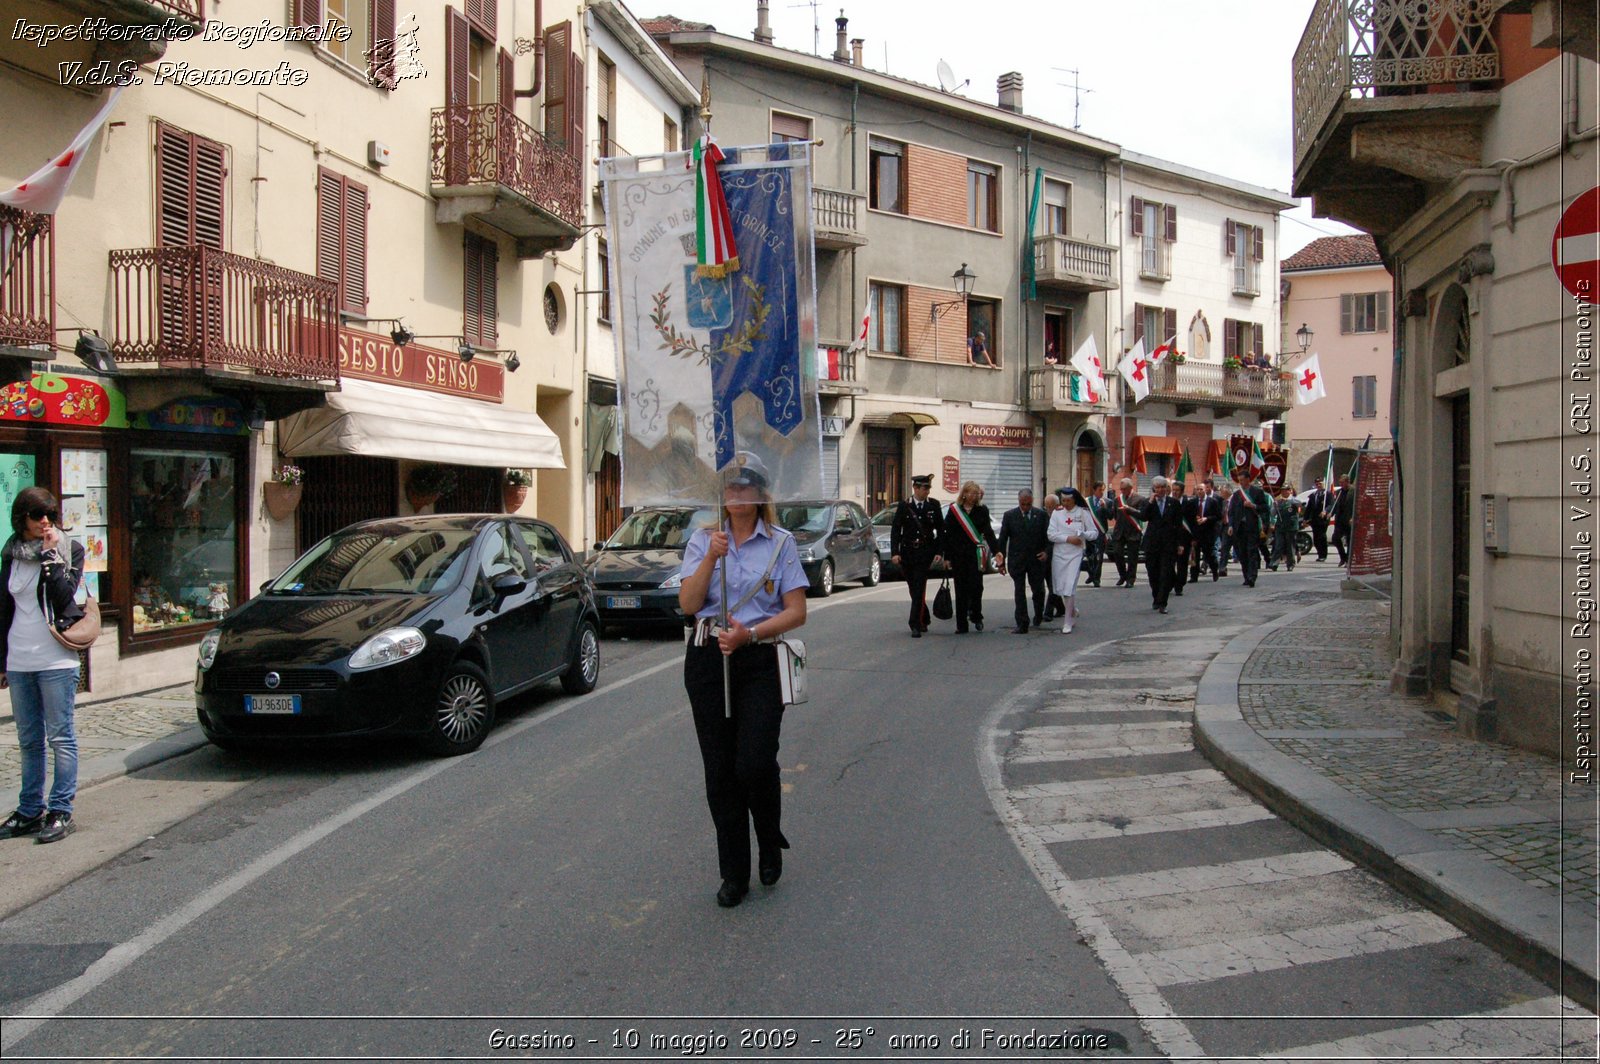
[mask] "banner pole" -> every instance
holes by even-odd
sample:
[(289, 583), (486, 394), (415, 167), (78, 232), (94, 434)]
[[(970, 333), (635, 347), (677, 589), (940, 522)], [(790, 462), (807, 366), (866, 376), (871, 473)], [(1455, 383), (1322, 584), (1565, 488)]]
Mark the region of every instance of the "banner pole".
[[(731, 522), (725, 506), (723, 509), (723, 530), (729, 538), (729, 553), (724, 555), (720, 578), (720, 594), (722, 613), (722, 627), (727, 630), (731, 624), (728, 597), (727, 572), (731, 558), (732, 538)], [(725, 719), (732, 719), (731, 686), (731, 655), (724, 654), (722, 658), (723, 662), (723, 679), (725, 714)]]

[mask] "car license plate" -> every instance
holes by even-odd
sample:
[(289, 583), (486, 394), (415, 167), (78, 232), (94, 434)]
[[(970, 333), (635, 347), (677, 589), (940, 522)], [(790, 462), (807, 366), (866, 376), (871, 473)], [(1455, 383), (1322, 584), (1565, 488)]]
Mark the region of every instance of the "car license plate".
[(286, 694), (282, 695), (245, 695), (245, 713), (250, 714), (297, 714), (301, 712), (300, 698), (299, 694)]
[(608, 609), (636, 609), (641, 608), (641, 596), (608, 596), (606, 601)]

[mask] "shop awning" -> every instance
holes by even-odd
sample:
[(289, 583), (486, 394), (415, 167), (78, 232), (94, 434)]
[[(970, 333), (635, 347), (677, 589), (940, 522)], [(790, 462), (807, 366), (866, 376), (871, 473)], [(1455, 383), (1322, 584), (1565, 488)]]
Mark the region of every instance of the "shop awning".
[(898, 411), (898, 412), (864, 415), (861, 420), (864, 426), (871, 427), (919, 430), (924, 427), (939, 425), (938, 419), (933, 414), (917, 411)]
[(288, 457), (332, 456), (349, 454), (469, 466), (525, 468), (565, 468), (560, 440), (533, 412), (509, 410), (495, 404), (346, 377), (338, 393), (329, 393), (326, 406), (297, 413), (279, 422), (279, 450)]
[(1132, 463), (1139, 473), (1147, 473), (1147, 454), (1161, 454), (1170, 455), (1175, 462), (1181, 459), (1182, 447), (1180, 441), (1170, 437), (1144, 436), (1135, 436), (1132, 440)]

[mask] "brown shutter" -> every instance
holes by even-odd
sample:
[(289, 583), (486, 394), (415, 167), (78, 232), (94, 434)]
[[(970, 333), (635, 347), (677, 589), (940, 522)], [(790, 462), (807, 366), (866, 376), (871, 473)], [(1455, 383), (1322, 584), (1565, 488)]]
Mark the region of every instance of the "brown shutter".
[(225, 247), (225, 209), (226, 157), (223, 145), (195, 136), (194, 141), (193, 226), (193, 243), (221, 250)]
[(498, 52), (497, 66), (498, 78), (498, 92), (497, 101), (501, 108), (510, 111), (513, 107), (515, 96), (514, 60), (510, 52), (501, 47)]
[(1130, 235), (1136, 237), (1141, 237), (1143, 233), (1143, 201), (1138, 197), (1132, 197), (1130, 203)]
[(1224, 240), (1225, 248), (1225, 255), (1231, 257), (1235, 254), (1237, 237), (1236, 234), (1236, 223), (1230, 219), (1225, 222)]
[(345, 309), (358, 313), (364, 313), (368, 304), (367, 281), (367, 236), (368, 196), (366, 187), (346, 179), (343, 183), (343, 275), (341, 289), (341, 301)]
[(1264, 227), (1253, 227), (1253, 243), (1252, 254), (1255, 262), (1262, 262), (1264, 257)]
[(325, 280), (340, 281), (342, 269), (342, 256), (341, 252), (343, 191), (342, 182), (338, 175), (319, 167), (317, 191), (316, 250), (317, 276)]
[(497, 248), (493, 242), (469, 232), (464, 236), (464, 335), (468, 341), (493, 348), (497, 337)]
[(158, 124), (156, 181), (157, 187), (157, 222), (156, 247), (187, 246), (192, 242), (192, 216), (191, 203), (193, 143), (190, 135), (163, 124)]
[(1177, 214), (1175, 205), (1169, 205), (1164, 206), (1165, 224), (1165, 235), (1164, 239), (1168, 242), (1177, 242)]
[(1240, 354), (1239, 347), (1239, 322), (1233, 319), (1225, 319), (1224, 326), (1224, 358), (1238, 358)]
[(1168, 339), (1175, 338), (1177, 331), (1177, 312), (1175, 308), (1166, 308), (1163, 313), (1163, 335), (1158, 342), (1165, 343)]
[(464, 234), (463, 336), (467, 341), (476, 342), (480, 339), (482, 321), (481, 306), (481, 276), (478, 251), (473, 233)]
[(446, 106), (451, 107), (465, 106), (469, 100), (468, 71), (470, 64), (470, 31), (465, 17), (453, 7), (446, 7)]
[(1346, 293), (1340, 295), (1340, 328), (1341, 334), (1351, 334), (1354, 330), (1354, 309), (1356, 297), (1352, 294)]
[(321, 0), (294, 0), (294, 9), (293, 13), (295, 25), (303, 26), (320, 26), (322, 22), (322, 7)]
[(1134, 306), (1133, 331), (1134, 344), (1144, 338), (1145, 305), (1137, 303)]
[(570, 154), (581, 159), (585, 150), (586, 137), (584, 62), (575, 49), (571, 55), (569, 67), (571, 77), (568, 98), (568, 108), (571, 130), (568, 149)]
[(1259, 358), (1263, 356), (1264, 352), (1264, 328), (1259, 324), (1251, 324), (1251, 345), (1253, 355)]
[(544, 132), (547, 140), (557, 147), (564, 147), (570, 131), (566, 105), (570, 88), (569, 62), (570, 56), (571, 22), (563, 22), (546, 29), (546, 58), (544, 116)]
[(466, 18), (491, 42), (496, 41), (498, 37), (498, 21), (497, 0), (465, 0)]
[(373, 84), (379, 87), (392, 90), (397, 86), (396, 48), (397, 21), (396, 14), (396, 0), (371, 0), (372, 30), (372, 54), (369, 69), (369, 77)]

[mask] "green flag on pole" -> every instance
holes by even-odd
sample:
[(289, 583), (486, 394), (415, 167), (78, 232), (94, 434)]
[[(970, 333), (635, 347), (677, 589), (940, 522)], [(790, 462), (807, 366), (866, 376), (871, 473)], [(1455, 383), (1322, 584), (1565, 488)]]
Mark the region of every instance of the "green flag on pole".
[(1223, 447), (1219, 463), (1220, 475), (1225, 479), (1232, 480), (1233, 464), (1231, 447)]
[(1022, 273), (1024, 299), (1037, 302), (1038, 296), (1036, 278), (1036, 257), (1034, 241), (1038, 216), (1041, 210), (1043, 173), (1041, 168), (1036, 168), (1033, 192), (1029, 209), (1023, 251)]
[(1174, 477), (1175, 482), (1186, 484), (1193, 472), (1193, 468), (1189, 448), (1185, 446), (1183, 454)]

